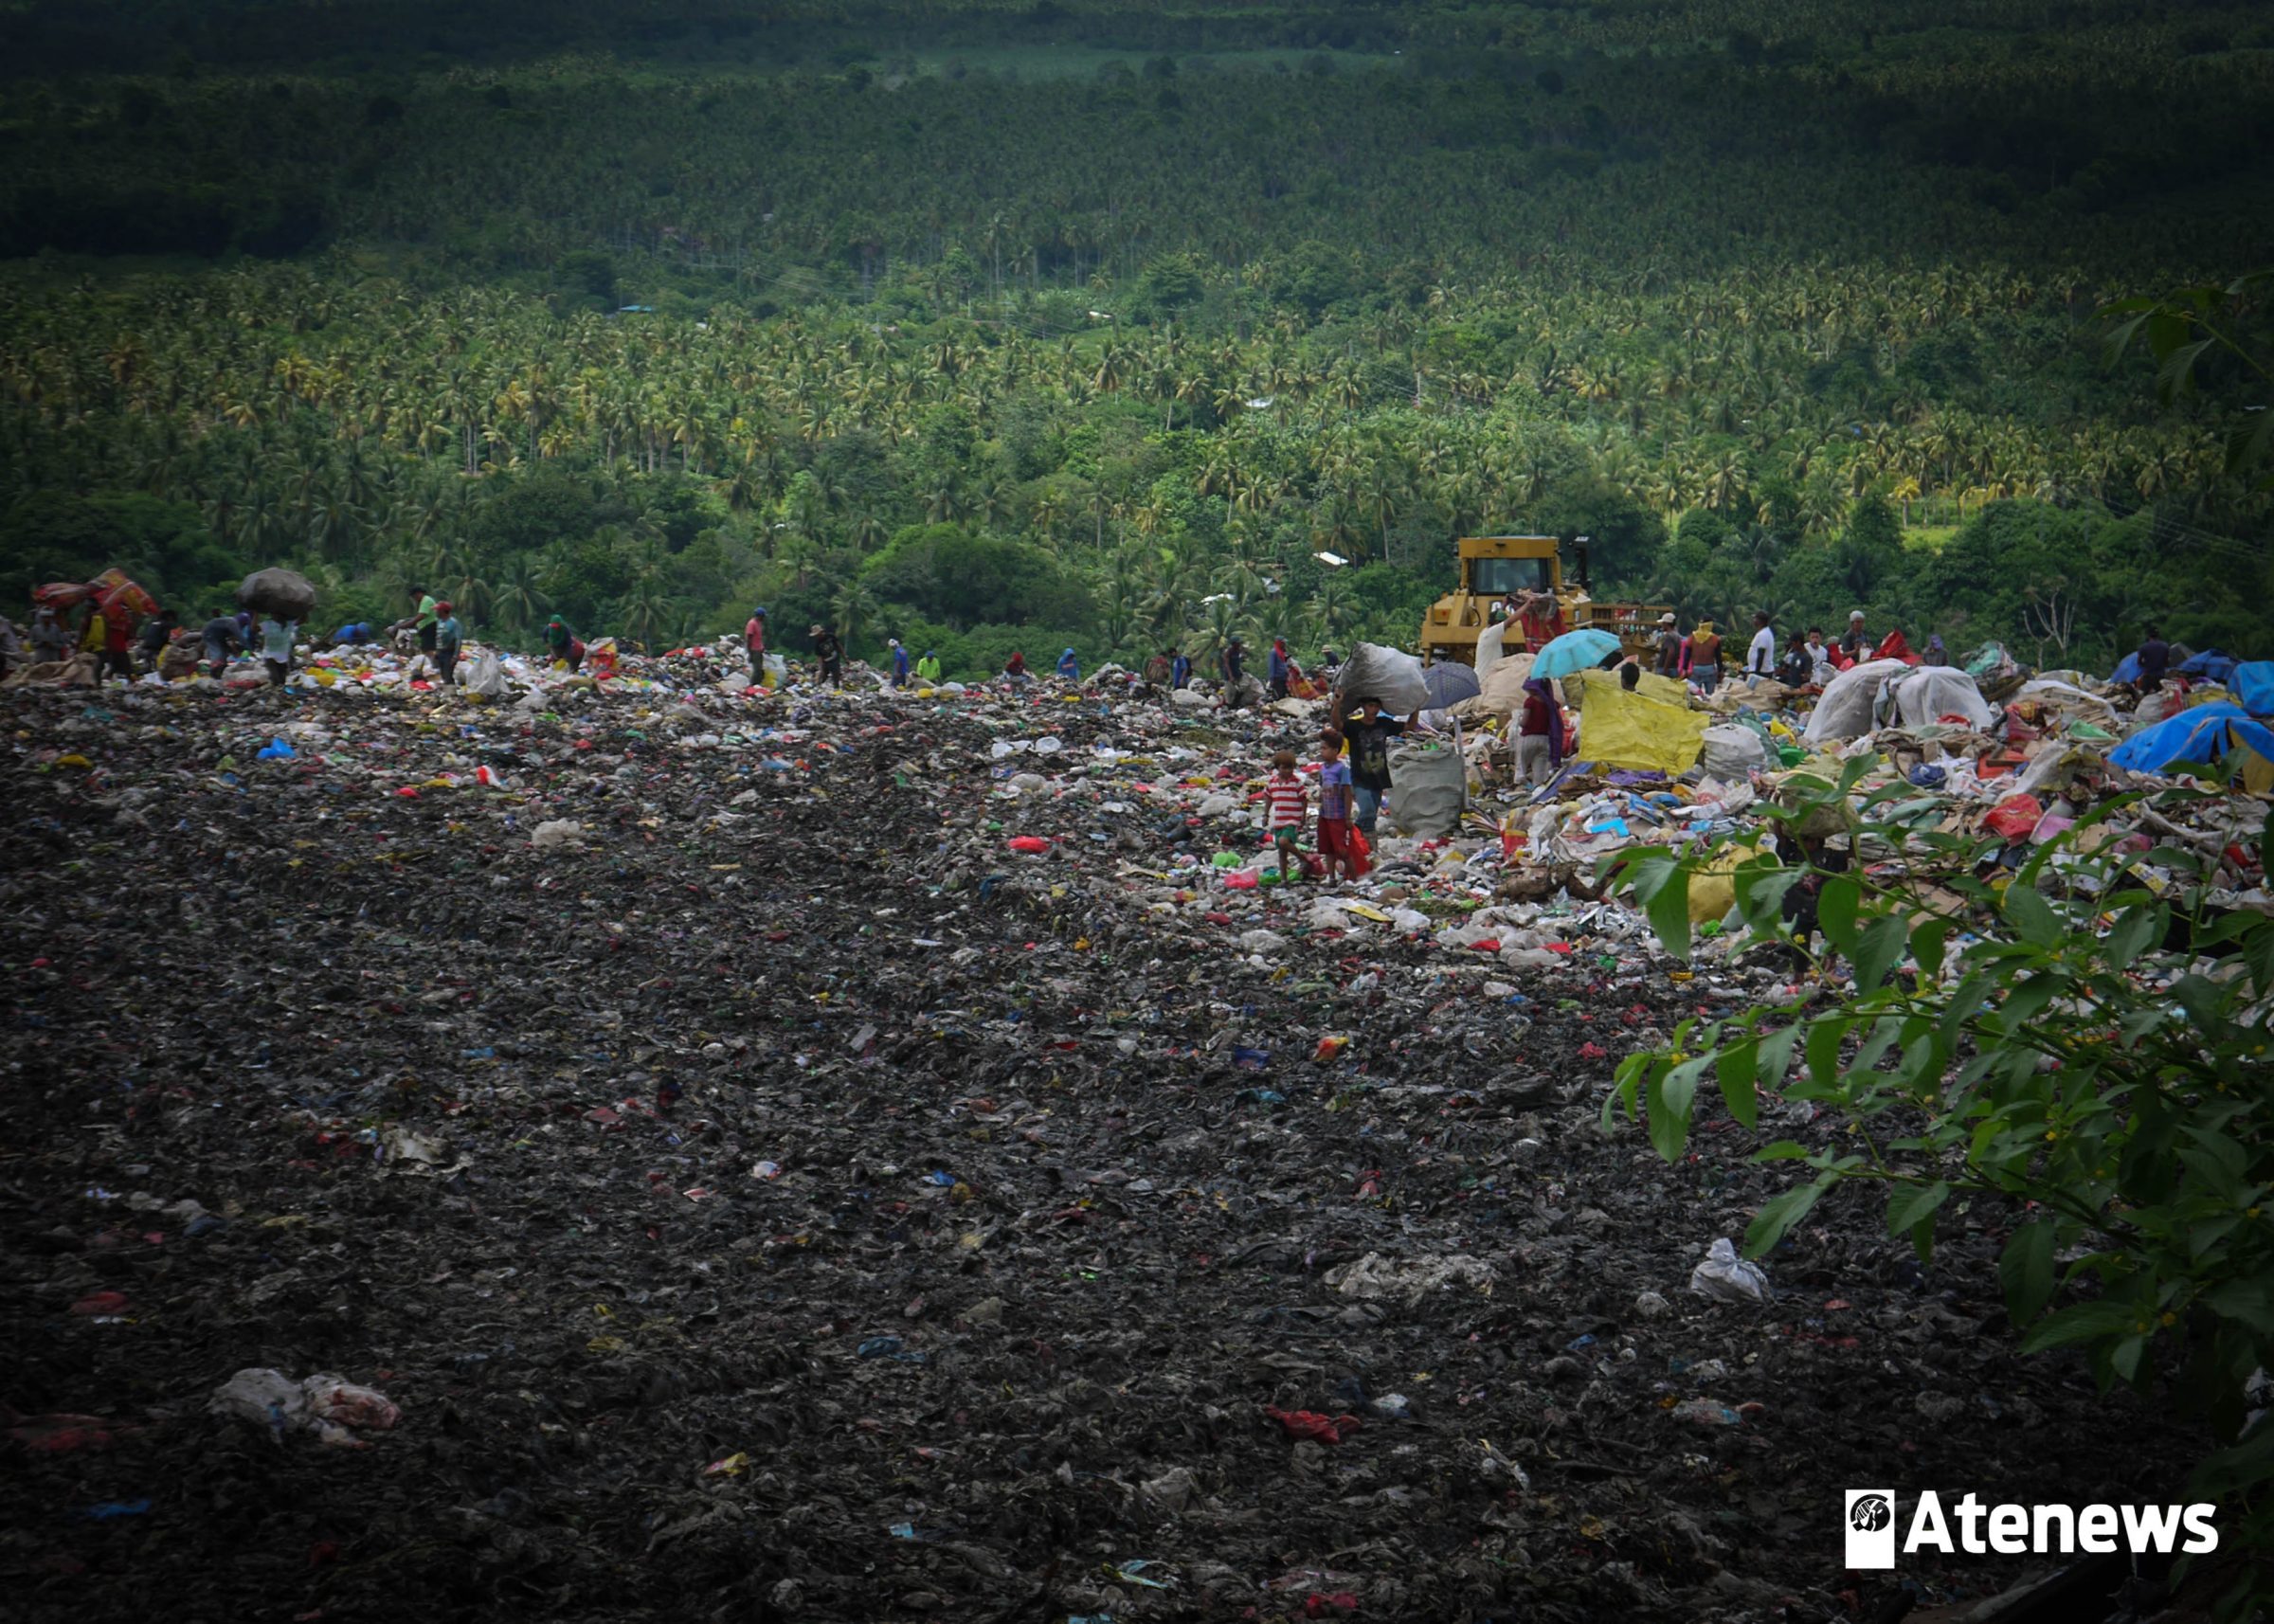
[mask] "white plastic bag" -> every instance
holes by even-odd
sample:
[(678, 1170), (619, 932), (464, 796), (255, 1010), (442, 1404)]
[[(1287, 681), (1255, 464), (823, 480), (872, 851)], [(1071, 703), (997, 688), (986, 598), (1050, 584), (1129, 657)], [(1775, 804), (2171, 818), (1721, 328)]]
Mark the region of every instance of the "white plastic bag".
[(1757, 1264), (1740, 1257), (1733, 1242), (1725, 1237), (1715, 1239), (1706, 1257), (1695, 1267), (1689, 1280), (1690, 1291), (1720, 1301), (1742, 1303), (1766, 1303), (1773, 1300), (1774, 1292), (1766, 1274)]
[(502, 666), (496, 655), (484, 649), (459, 667), (455, 675), (468, 692), (495, 699), (503, 696), (507, 690)]

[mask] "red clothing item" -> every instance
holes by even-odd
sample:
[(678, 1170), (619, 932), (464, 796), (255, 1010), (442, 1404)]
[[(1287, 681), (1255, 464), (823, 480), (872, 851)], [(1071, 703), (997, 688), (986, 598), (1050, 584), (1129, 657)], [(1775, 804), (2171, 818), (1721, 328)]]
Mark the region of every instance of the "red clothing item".
[(754, 617), (746, 623), (745, 633), (746, 648), (751, 656), (762, 656), (765, 649), (765, 623)]
[(1550, 705), (1536, 695), (1526, 695), (1520, 726), (1520, 736), (1551, 736), (1554, 731)]
[(1544, 615), (1538, 608), (1527, 608), (1517, 619), (1526, 643), (1535, 651), (1567, 630), (1562, 610), (1559, 604)]
[(1298, 777), (1274, 774), (1267, 781), (1266, 795), (1269, 827), (1273, 831), (1287, 828), (1301, 829), (1308, 818), (1308, 796), (1306, 787)]

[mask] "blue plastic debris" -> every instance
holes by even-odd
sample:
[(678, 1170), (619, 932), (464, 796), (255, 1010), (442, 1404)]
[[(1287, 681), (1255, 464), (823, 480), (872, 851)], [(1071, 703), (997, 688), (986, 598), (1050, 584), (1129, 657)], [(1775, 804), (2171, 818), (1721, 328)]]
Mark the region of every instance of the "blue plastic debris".
[(82, 1515), (92, 1520), (106, 1520), (145, 1514), (152, 1509), (153, 1503), (149, 1497), (131, 1501), (117, 1501), (99, 1503), (83, 1508)]

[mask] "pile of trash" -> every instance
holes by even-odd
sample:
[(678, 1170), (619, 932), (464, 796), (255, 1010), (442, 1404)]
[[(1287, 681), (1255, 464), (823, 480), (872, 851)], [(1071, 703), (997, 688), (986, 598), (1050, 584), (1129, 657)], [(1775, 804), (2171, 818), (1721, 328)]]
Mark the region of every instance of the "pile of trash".
[[(2168, 1499), (2200, 1445), (2126, 1390), (2100, 1398), (2073, 1364), (2014, 1354), (1995, 1268), (2013, 1214), (1978, 1200), (1923, 1266), (1868, 1195), (1837, 1192), (1759, 1264), (1729, 1246), (1790, 1175), (1750, 1158), (1769, 1139), (1832, 1145), (1837, 1123), (1764, 1092), (1758, 1133), (1708, 1108), (1678, 1165), (1599, 1109), (1622, 1056), (1799, 985), (1728, 929), (1676, 962), (1592, 875), (1603, 853), (1758, 832), (1787, 774), (1868, 747), (1917, 791), (1877, 824), (1825, 832), (1869, 855), (1915, 821), (1978, 821), (2022, 846), (2129, 782), (2140, 707), (2073, 675), (2023, 681), (1985, 726), (1939, 689), (1851, 738), (1811, 740), (1805, 702), (1705, 708), (1647, 693), (1697, 734), (1691, 762), (1633, 768), (1587, 757), (1610, 728), (1592, 679), (1573, 679), (1575, 753), (1547, 785), (1518, 782), (1490, 686), (1412, 714), (1369, 875), (1350, 882), (1278, 866), (1261, 799), (1272, 752), (1297, 749), (1315, 802), (1317, 700), (1229, 708), (1110, 670), (1071, 685), (749, 687), (729, 652), (635, 657), (591, 680), (498, 664), (506, 695), (423, 687), (402, 654), (325, 656), (291, 691), (211, 694), (196, 682), (11, 690), (1, 908), (15, 1044), (0, 1253), (11, 1281), (0, 1579), (54, 1612), (124, 1613), (158, 1585), (198, 1616), (442, 1615), (572, 1594), (584, 1612), (888, 1618), (1009, 1609), (1038, 1618), (1849, 1617), (1833, 1550), (1843, 1486), (1899, 1478), (2017, 1502)], [(2023, 1560), (1920, 1557), (1903, 1575), (1934, 1601), (1970, 1602), (2032, 1571)], [(2206, 849), (2264, 806), (2240, 791), (2174, 824)], [(1684, 749), (1656, 715), (1624, 719), (1642, 749)], [(2264, 897), (2238, 847), (2232, 894)]]

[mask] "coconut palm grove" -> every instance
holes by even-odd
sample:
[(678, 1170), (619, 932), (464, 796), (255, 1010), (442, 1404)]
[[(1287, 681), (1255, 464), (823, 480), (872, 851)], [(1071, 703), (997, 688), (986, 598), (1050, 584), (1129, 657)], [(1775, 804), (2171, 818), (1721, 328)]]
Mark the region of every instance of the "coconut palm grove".
[[(2266, 496), (2229, 447), (2264, 397), (2263, 303), (2222, 291), (2274, 258), (2262, 145), (2274, 106), (2274, 27), (2254, 8), (2062, 5), (1703, 6), (948, 5), (146, 6), (125, 1), (6, 10), (0, 174), (0, 523), (9, 589), (123, 563), (159, 595), (195, 602), (262, 564), (305, 568), (344, 621), (395, 619), (413, 585), (448, 591), (474, 635), (530, 646), (547, 617), (654, 648), (731, 629), (760, 602), (783, 627), (827, 621), (861, 657), (892, 636), (938, 650), (951, 677), (996, 669), (1012, 644), (1078, 644), (1092, 662), (1229, 637), (1401, 641), (1452, 574), (1451, 536), (1487, 529), (1591, 537), (1598, 586), (1735, 623), (1753, 607), (1834, 629), (1849, 608), (1968, 645), (1996, 639), (2056, 665), (2105, 666), (2153, 620), (2193, 646), (2247, 647), (2265, 591)], [(2144, 344), (2111, 359), (2111, 302), (2219, 289), (2226, 333), (2162, 388)]]

